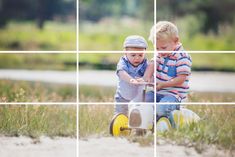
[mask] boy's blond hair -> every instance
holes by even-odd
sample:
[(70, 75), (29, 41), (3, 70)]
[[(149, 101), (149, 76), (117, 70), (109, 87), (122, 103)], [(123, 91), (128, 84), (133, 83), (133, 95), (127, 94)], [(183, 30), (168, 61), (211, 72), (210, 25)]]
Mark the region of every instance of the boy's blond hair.
[(179, 38), (178, 33), (178, 28), (172, 23), (168, 21), (159, 21), (158, 23), (151, 28), (149, 39), (151, 41), (154, 43), (155, 43), (155, 40), (161, 39), (165, 40), (166, 39), (172, 39)]

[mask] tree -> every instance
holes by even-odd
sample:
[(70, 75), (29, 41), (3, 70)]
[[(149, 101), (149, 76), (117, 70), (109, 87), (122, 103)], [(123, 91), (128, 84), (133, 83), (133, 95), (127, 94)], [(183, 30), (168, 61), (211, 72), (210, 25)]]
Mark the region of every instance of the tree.
[(37, 22), (37, 26), (42, 29), (46, 20), (52, 20), (55, 15), (65, 16), (69, 14), (75, 14), (76, 10), (75, 0), (0, 0), (0, 27), (4, 27), (9, 20), (36, 20)]
[(211, 30), (215, 32), (216, 33), (218, 33), (218, 30), (219, 24), (224, 23), (233, 23), (235, 19), (235, 1), (233, 0), (222, 0), (224, 1), (218, 0), (190, 0), (192, 1), (184, 0), (158, 0), (157, 7), (158, 20), (159, 19), (166, 19), (171, 20), (177, 17), (182, 17), (186, 15), (192, 14), (196, 16), (202, 15), (206, 18), (201, 19), (203, 24), (201, 31), (205, 33), (207, 33)]

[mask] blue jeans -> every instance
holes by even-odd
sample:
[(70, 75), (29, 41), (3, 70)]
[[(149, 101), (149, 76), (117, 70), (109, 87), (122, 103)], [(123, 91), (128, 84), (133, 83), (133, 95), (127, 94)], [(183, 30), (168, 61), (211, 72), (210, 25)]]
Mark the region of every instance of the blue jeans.
[[(126, 114), (124, 115), (128, 116), (128, 105), (129, 101), (125, 99), (120, 96), (119, 97), (115, 97), (116, 105), (115, 103), (114, 110), (114, 115), (121, 113)], [(119, 102), (123, 103), (125, 104), (118, 104)]]
[[(157, 104), (156, 105), (156, 114), (157, 118), (163, 116), (164, 116), (168, 117), (173, 127), (175, 127), (175, 124), (173, 118), (172, 111), (181, 109), (180, 108), (180, 104), (175, 104), (176, 103), (180, 103), (178, 99), (172, 95), (168, 95), (156, 94), (156, 100)], [(152, 91), (146, 93), (146, 102), (154, 102), (154, 92)], [(170, 104), (173, 103), (175, 103), (174, 104)], [(160, 104), (163, 103), (165, 104)]]

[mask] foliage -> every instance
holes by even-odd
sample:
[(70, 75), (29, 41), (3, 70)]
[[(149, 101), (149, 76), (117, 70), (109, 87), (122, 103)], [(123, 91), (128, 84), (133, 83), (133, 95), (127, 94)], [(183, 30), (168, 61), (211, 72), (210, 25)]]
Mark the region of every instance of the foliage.
[(68, 15), (74, 14), (75, 17), (75, 0), (49, 0), (51, 1), (45, 0), (19, 0), (21, 1), (15, 0), (1, 0), (0, 3), (0, 26), (2, 27), (6, 25), (9, 20), (33, 20), (37, 21), (37, 25), (39, 28), (43, 28), (45, 20), (51, 20), (56, 15), (61, 15), (62, 17)]
[(35, 51), (42, 50), (58, 50), (56, 51), (63, 50), (68, 50), (66, 51), (76, 50), (76, 32), (75, 23), (48, 22), (47, 21), (43, 30), (40, 30), (33, 25), (32, 26), (32, 22), (16, 22), (12, 21), (7, 24), (5, 28), (1, 29), (0, 30), (0, 50), (31, 50)]
[(13, 53), (7, 54), (8, 53), (2, 54), (0, 54), (0, 68), (3, 69), (26, 69), (55, 70), (76, 70), (76, 54), (71, 54), (67, 53), (61, 54), (63, 53), (52, 53), (48, 54), (32, 53), (28, 53), (26, 52), (21, 54), (17, 53), (18, 54)]
[[(143, 21), (133, 18), (130, 18), (127, 17), (119, 19), (109, 18), (105, 18), (101, 20), (97, 23), (95, 23), (88, 21), (82, 21), (80, 22), (79, 43), (79, 49), (82, 50), (93, 50), (98, 51), (96, 50), (104, 51), (108, 50), (112, 51), (116, 50), (120, 51), (123, 50), (123, 43), (126, 37), (130, 35), (134, 35), (135, 34), (143, 36), (147, 41), (149, 33), (149, 31), (152, 26), (152, 22), (153, 21), (149, 22), (142, 23)], [(153, 50), (153, 48), (152, 43), (148, 42), (149, 47), (148, 50)]]
[(127, 16), (132, 17), (138, 18), (144, 20), (152, 21), (154, 17), (154, 10), (153, 5), (154, 7), (154, 1), (150, 0), (134, 0), (130, 1), (122, 0), (112, 0), (114, 1), (106, 0), (81, 0), (80, 3), (79, 7), (80, 13), (80, 19), (82, 20), (86, 20), (96, 22), (103, 18), (108, 17), (113, 17), (117, 19), (121, 17)]
[(158, 12), (157, 17), (158, 20), (165, 20), (174, 21), (174, 19), (185, 16), (192, 15), (196, 17), (198, 22), (202, 24), (200, 30), (204, 33), (208, 33), (211, 29), (214, 33), (218, 33), (219, 27), (219, 25), (224, 24), (231, 24), (234, 22), (235, 16), (235, 9), (234, 11), (235, 5), (235, 1), (229, 0), (222, 0), (224, 1), (216, 0), (193, 1), (183, 0), (159, 0), (157, 4), (157, 8)]
[(56, 84), (40, 83), (38, 82), (34, 83), (32, 82), (18, 81), (0, 80), (0, 102), (75, 102), (76, 100), (76, 87), (71, 85), (60, 85)]

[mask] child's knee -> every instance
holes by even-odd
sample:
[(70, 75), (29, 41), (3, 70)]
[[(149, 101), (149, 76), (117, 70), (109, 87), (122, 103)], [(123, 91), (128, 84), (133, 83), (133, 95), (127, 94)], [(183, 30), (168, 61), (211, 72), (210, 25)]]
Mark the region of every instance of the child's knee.
[(126, 115), (127, 117), (128, 113), (128, 104), (116, 104), (115, 107), (114, 111), (114, 115), (121, 113)]
[(151, 91), (146, 93), (145, 101), (148, 102), (154, 102), (154, 92)]

